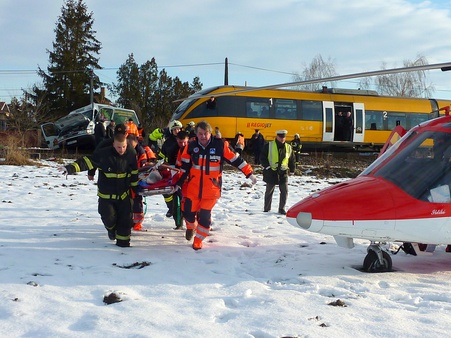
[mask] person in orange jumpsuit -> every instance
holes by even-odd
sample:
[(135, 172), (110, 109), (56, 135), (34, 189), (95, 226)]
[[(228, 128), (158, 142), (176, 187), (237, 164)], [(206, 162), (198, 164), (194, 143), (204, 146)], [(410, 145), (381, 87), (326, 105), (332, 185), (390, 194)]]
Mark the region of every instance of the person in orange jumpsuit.
[(132, 118), (130, 118), (125, 124), (125, 125), (127, 129), (127, 134), (133, 134), (139, 137), (139, 134), (137, 125), (134, 123)]
[(212, 137), (212, 127), (207, 121), (201, 121), (195, 126), (196, 140), (190, 142), (185, 147), (181, 156), (181, 165), (182, 175), (176, 184), (175, 190), (180, 189), (186, 181), (187, 186), (182, 201), (182, 207), (183, 217), (185, 218), (186, 230), (185, 238), (190, 241), (195, 234), (193, 245), (193, 249), (198, 250), (202, 248), (203, 241), (209, 234), (211, 223), (211, 212), (217, 201), (221, 197), (222, 175), (222, 169), (224, 162), (228, 163), (242, 171), (245, 176), (255, 184), (257, 180), (253, 173), (252, 167), (230, 147), (227, 140)]

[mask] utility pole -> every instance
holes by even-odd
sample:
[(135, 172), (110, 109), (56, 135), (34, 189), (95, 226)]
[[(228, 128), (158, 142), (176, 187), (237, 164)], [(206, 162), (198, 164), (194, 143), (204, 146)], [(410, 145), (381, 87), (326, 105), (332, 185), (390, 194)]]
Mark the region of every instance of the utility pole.
[(228, 59), (226, 56), (225, 61), (225, 68), (224, 81), (224, 85), (227, 86), (228, 84)]
[(90, 77), (90, 102), (92, 110), (94, 111), (94, 103), (93, 80), (93, 70), (91, 69), (88, 70)]

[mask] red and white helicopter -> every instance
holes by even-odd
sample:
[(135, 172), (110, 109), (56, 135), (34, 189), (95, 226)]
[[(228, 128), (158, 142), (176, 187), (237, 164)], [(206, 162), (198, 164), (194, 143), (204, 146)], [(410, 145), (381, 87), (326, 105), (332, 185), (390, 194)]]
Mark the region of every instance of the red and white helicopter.
[(290, 208), (286, 215), (289, 223), (312, 232), (332, 235), (340, 247), (352, 248), (354, 238), (371, 240), (363, 265), (364, 270), (370, 272), (391, 271), (392, 261), (389, 253), (382, 249), (381, 243), (390, 242), (404, 242), (428, 244), (451, 244), (451, 118), (448, 107), (444, 107), (445, 115), (425, 122), (413, 128), (377, 158), (371, 165), (355, 178), (314, 193)]

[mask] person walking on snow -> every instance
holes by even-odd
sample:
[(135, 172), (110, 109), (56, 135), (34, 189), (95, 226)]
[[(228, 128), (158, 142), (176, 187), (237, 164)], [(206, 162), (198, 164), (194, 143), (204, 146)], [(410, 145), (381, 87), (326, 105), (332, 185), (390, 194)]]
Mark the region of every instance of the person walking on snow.
[(276, 185), (279, 185), (280, 194), (279, 201), (279, 213), (284, 215), (286, 214), (285, 207), (288, 195), (288, 180), (289, 172), (294, 173), (295, 169), (295, 157), (291, 146), (286, 141), (287, 130), (278, 130), (276, 133), (276, 139), (266, 144), (263, 149), (260, 160), (263, 167), (264, 167), (263, 176), (263, 181), (266, 182), (266, 188), (264, 202), (264, 212), (271, 211), (272, 197)]
[[(158, 155), (161, 160), (162, 158), (164, 162), (172, 166), (176, 166), (175, 165), (179, 148), (177, 140), (177, 135), (181, 130), (183, 125), (180, 121), (174, 120), (169, 123), (170, 134), (162, 145), (161, 150)], [(168, 208), (166, 215), (169, 218), (173, 217), (173, 194), (163, 194), (164, 200)]]
[(234, 151), (226, 140), (212, 137), (212, 127), (207, 121), (200, 121), (195, 128), (197, 139), (188, 143), (185, 147), (181, 156), (181, 165), (182, 175), (176, 184), (175, 190), (180, 189), (184, 182), (187, 181), (186, 195), (183, 196), (182, 205), (183, 216), (185, 218), (186, 230), (185, 238), (190, 241), (195, 234), (193, 245), (193, 249), (198, 250), (202, 248), (203, 241), (209, 234), (211, 223), (211, 212), (217, 201), (221, 197), (222, 175), (222, 169), (224, 161), (241, 170), (245, 176), (255, 184), (257, 180), (253, 173), (252, 167), (237, 154)]
[(129, 247), (132, 224), (132, 207), (131, 190), (137, 195), (138, 179), (138, 170), (137, 165), (136, 152), (128, 146), (125, 134), (125, 130), (115, 133), (114, 140), (112, 145), (100, 148), (91, 155), (85, 156), (68, 165), (58, 168), (58, 170), (69, 175), (83, 171), (97, 168), (99, 172), (97, 185), (98, 189), (98, 211), (101, 216), (102, 221), (107, 231), (110, 240), (116, 240), (116, 245), (120, 247)]

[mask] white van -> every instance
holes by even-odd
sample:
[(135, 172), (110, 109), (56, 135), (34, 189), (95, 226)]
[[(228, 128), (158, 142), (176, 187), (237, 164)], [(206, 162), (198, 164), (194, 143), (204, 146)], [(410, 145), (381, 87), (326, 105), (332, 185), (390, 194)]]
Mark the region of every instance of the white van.
[(71, 148), (80, 147), (95, 148), (94, 128), (97, 117), (105, 121), (105, 128), (113, 119), (118, 124), (125, 123), (131, 118), (137, 126), (140, 123), (134, 110), (115, 107), (108, 105), (95, 103), (78, 109), (71, 112), (66, 116), (61, 118), (53, 123), (46, 123), (41, 125), (41, 129), (47, 146), (52, 149), (63, 148)]

